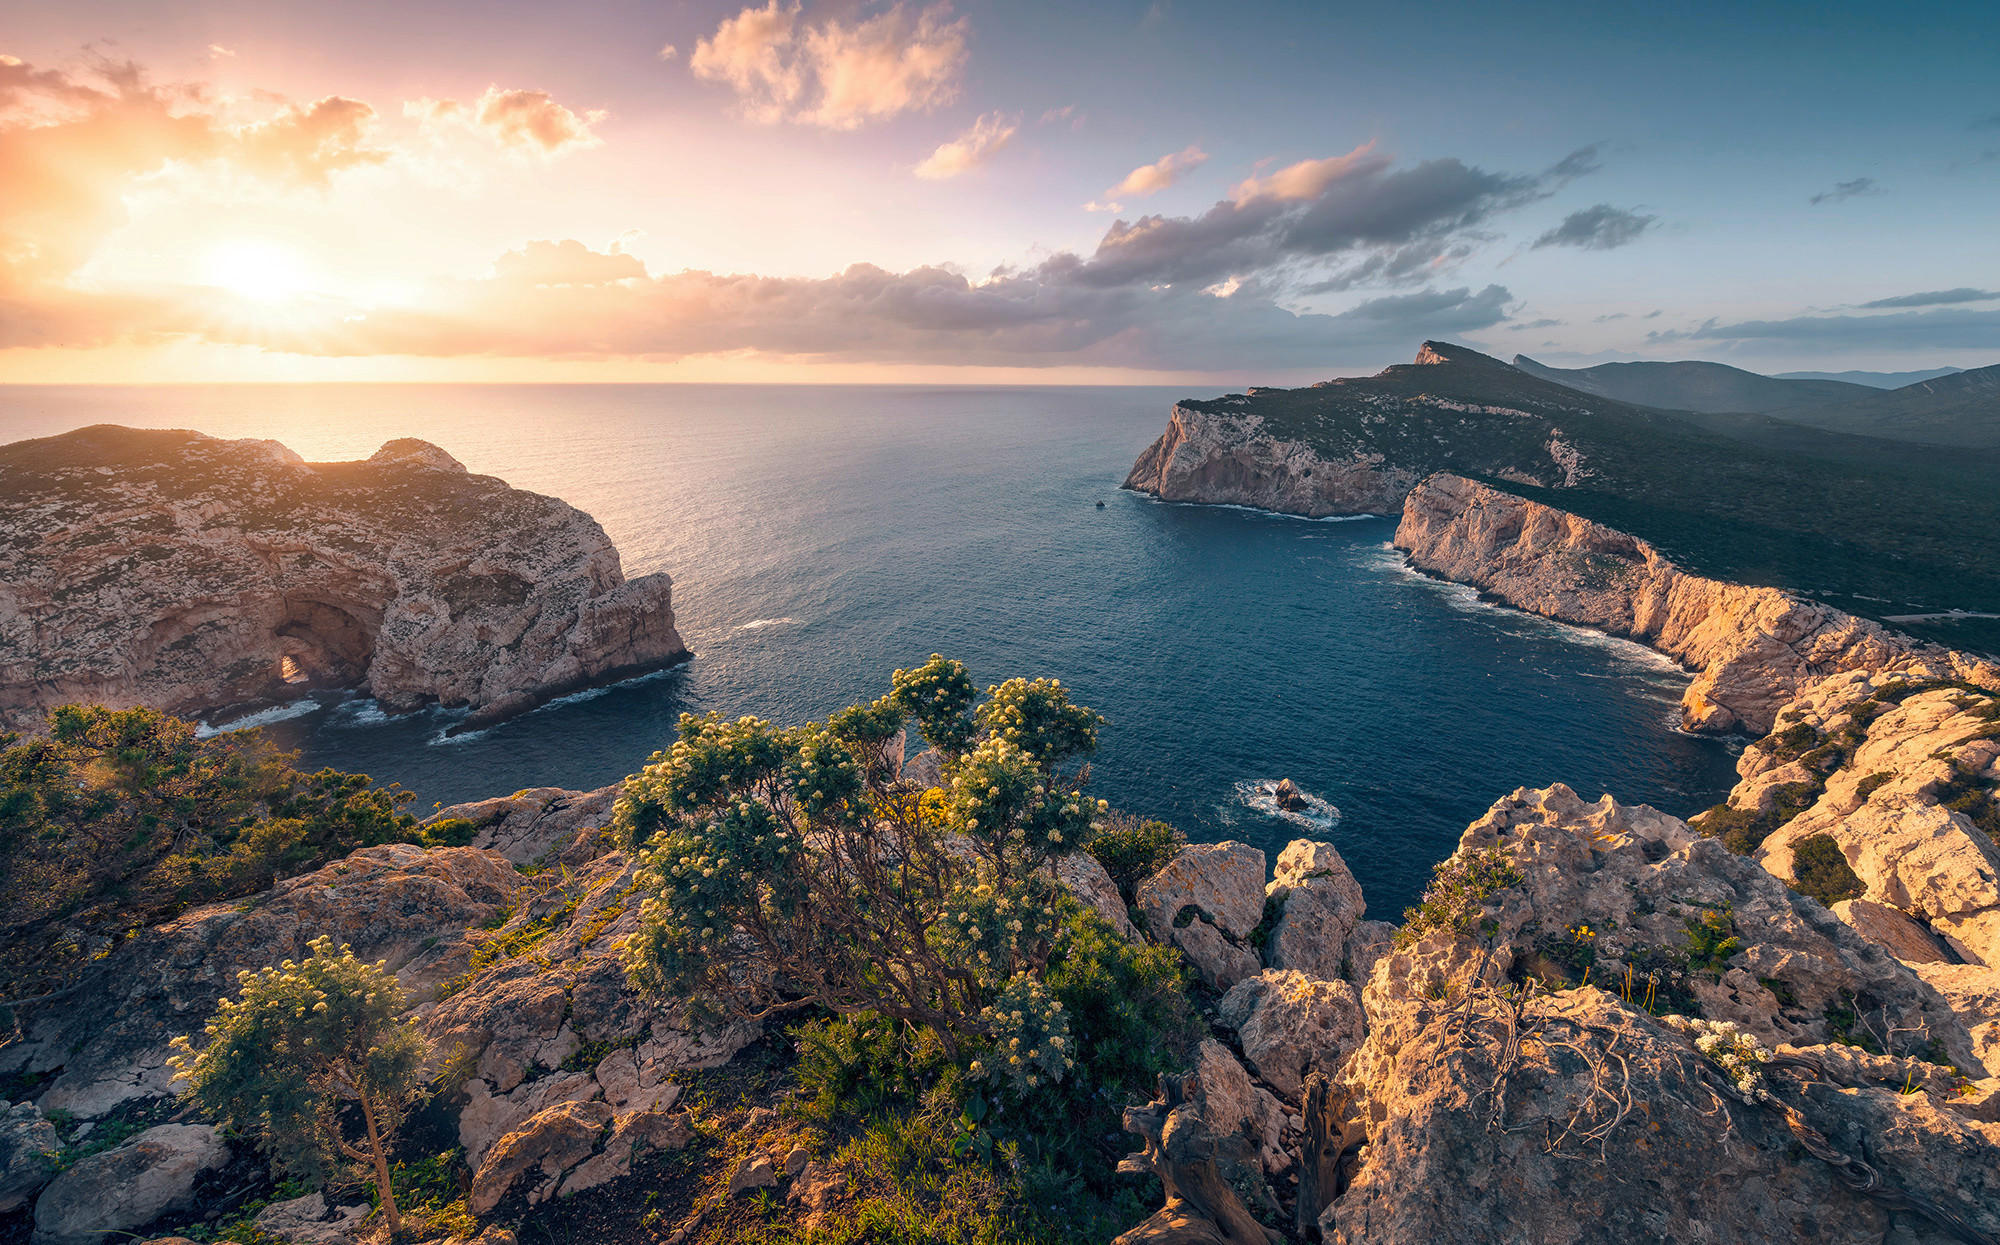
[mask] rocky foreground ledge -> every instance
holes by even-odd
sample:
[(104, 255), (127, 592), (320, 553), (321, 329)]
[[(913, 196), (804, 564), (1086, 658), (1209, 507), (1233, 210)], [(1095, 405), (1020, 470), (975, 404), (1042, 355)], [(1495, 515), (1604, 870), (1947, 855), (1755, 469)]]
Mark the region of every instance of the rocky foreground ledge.
[[(1643, 1239), (1896, 1245), (2000, 1238), (2000, 996), (1941, 991), (1906, 959), (1763, 868), (1653, 808), (1583, 800), (1561, 785), (1510, 794), (1472, 825), (1402, 929), (1367, 918), (1364, 894), (1332, 844), (1297, 840), (1274, 861), (1244, 843), (1191, 845), (1135, 889), (1136, 928), (1105, 871), (1085, 854), (1066, 858), (1060, 876), (1125, 932), (1177, 947), (1215, 990), (1214, 1028), (1168, 1102), (1126, 1113), (1154, 1168), (1187, 1194), (1120, 1239), (1131, 1245), (1164, 1241), (1577, 1242)], [(633, 992), (615, 947), (634, 927), (633, 860), (604, 834), (618, 788), (587, 792), (541, 789), (443, 811), (479, 827), (468, 848), (373, 847), (244, 902), (197, 909), (120, 947), (87, 1001), (39, 1016), (0, 1056), (0, 1073), (39, 1082), (35, 1100), (8, 1107), (0, 1139), (0, 1211), (32, 1205), (39, 1245), (73, 1245), (195, 1215), (249, 1163), (209, 1126), (168, 1119), (166, 1041), (199, 1025), (238, 969), (301, 953), (311, 932), (327, 930), (398, 972), (426, 1036), (447, 1056), (443, 1125), (463, 1150), (477, 1239), (496, 1243), (539, 1206), (620, 1195), (652, 1155), (682, 1153), (693, 1134), (684, 1085), (753, 1046), (756, 1027), (710, 1028)], [(766, 1190), (806, 1228), (859, 1194), (788, 1119), (782, 1095), (731, 1120), (715, 1186), (726, 1200)], [(268, 1206), (256, 1225), (276, 1239), (343, 1245), (364, 1238), (365, 1205), (337, 1206), (316, 1194)], [(107, 1117), (163, 1121), (51, 1178), (32, 1158), (55, 1143), (60, 1127)], [(1239, 1209), (1236, 1236), (1209, 1229)], [(1912, 696), (1912, 718), (1937, 717)]]
[(497, 719), (573, 689), (661, 667), (687, 655), (675, 626), (667, 574), (625, 580), (617, 551), (592, 517), (563, 502), (473, 474), (434, 444), (408, 439), (389, 442), (365, 462), (311, 464), (275, 441), (217, 439), (193, 432), (104, 426), (0, 448), (0, 726), (32, 730), (50, 706), (81, 702), (152, 706), (187, 718), (278, 703), (318, 686), (360, 689), (394, 712), (435, 704), (471, 709), (475, 722)]

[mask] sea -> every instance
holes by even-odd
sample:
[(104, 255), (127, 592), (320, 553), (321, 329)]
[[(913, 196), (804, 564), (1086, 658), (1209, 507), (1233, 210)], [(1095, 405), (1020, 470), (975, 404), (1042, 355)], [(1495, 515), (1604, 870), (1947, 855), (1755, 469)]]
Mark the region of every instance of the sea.
[[(1473, 818), (1514, 788), (1558, 783), (1687, 816), (1719, 800), (1733, 780), (1733, 745), (1679, 732), (1675, 706), (1689, 676), (1645, 647), (1482, 603), (1474, 591), (1415, 574), (1391, 548), (1392, 517), (1310, 521), (1235, 508), (1162, 503), (1118, 488), (1179, 397), (1215, 395), (1160, 388), (661, 385), (316, 385), (0, 388), (0, 442), (100, 423), (197, 429), (217, 436), (275, 438), (316, 462), (364, 457), (390, 438), (414, 436), (439, 444), (473, 470), (567, 500), (598, 518), (620, 549), (627, 575), (670, 571), (678, 626), (694, 657), (673, 670), (567, 697), (483, 731), (454, 731), (463, 716), (441, 710), (394, 717), (359, 695), (328, 694), (258, 720), (305, 764), (357, 771), (416, 792), (419, 810), (546, 785), (586, 789), (619, 780), (673, 740), (679, 714), (712, 711), (794, 724), (886, 692), (892, 672), (939, 652), (965, 661), (981, 687), (1017, 675), (1050, 675), (1107, 719), (1089, 780), (1096, 795), (1204, 841), (1243, 840), (1274, 854), (1297, 836), (1333, 841), (1364, 886), (1372, 916), (1395, 920)], [(1303, 811), (1278, 809), (1268, 787), (1288, 776), (1310, 797)]]

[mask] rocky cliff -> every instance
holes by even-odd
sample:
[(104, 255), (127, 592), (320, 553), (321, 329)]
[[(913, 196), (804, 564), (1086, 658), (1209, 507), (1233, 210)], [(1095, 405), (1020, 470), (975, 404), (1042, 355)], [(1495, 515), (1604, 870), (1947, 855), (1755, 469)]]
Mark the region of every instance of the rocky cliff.
[(1327, 460), (1302, 442), (1269, 435), (1262, 417), (1252, 414), (1232, 416), (1181, 403), (1172, 410), (1167, 430), (1141, 456), (1122, 486), (1170, 501), (1241, 505), (1310, 517), (1394, 512), (1418, 477), (1409, 469), (1387, 465), (1381, 453), (1359, 453), (1344, 459)]
[(1406, 499), (1394, 542), (1416, 568), (1472, 586), (1515, 608), (1641, 641), (1699, 672), (1683, 699), (1683, 720), (1690, 730), (1765, 732), (1803, 687), (1833, 672), (1902, 669), (2000, 686), (2000, 665), (1903, 637), (1870, 621), (1778, 589), (1732, 584), (1688, 573), (1645, 541), (1563, 511), (1457, 476), (1441, 473), (1420, 483)]
[(196, 433), (99, 426), (0, 448), (0, 725), (32, 729), (49, 706), (74, 702), (154, 706), (186, 717), (283, 701), (316, 686), (353, 687), (399, 712), (431, 703), (467, 707), (481, 722), (519, 711), (565, 691), (661, 666), (684, 657), (665, 573), (625, 580), (617, 551), (595, 520), (563, 502), (469, 473), (442, 449), (417, 440), (393, 440), (364, 462), (312, 464), (274, 441), (223, 441)]

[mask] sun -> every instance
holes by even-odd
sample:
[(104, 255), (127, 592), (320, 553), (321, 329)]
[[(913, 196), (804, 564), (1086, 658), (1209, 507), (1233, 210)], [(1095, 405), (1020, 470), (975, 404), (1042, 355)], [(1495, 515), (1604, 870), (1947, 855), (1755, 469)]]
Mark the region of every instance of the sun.
[(205, 268), (207, 283), (254, 301), (268, 303), (281, 301), (306, 292), (309, 278), (305, 265), (296, 252), (280, 244), (258, 239), (236, 239), (219, 244), (208, 253)]

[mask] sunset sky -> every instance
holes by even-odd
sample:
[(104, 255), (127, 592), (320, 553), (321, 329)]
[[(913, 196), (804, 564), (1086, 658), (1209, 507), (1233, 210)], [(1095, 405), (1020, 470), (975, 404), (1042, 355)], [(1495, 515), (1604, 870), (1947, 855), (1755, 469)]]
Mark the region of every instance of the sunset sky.
[(1628, 358), (1712, 358), (1762, 370), (1982, 366), (2000, 358), (2000, 5), (1534, 5), (1089, 3), (548, 2), (0, 0), (0, 382), (235, 380), (827, 380), (1296, 383), (1406, 360), (1425, 336), (1566, 364)]

